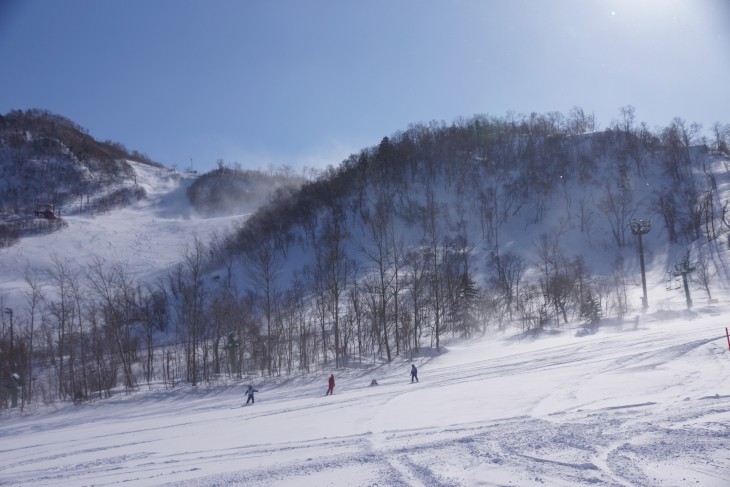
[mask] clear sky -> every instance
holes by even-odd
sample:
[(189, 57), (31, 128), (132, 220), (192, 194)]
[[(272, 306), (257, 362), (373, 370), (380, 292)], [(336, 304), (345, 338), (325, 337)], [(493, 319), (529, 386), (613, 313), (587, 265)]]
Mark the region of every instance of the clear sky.
[(0, 0), (0, 114), (13, 109), (42, 108), (66, 116), (86, 128), (96, 139), (117, 141), (169, 166), (207, 171), (220, 159), (254, 169), (284, 164), (297, 168), (333, 165), (415, 122), (452, 121), (477, 114), (497, 115), (555, 111), (567, 114), (575, 105), (595, 114), (602, 129), (618, 117), (621, 106), (634, 105), (637, 119), (652, 127), (665, 126), (676, 116), (709, 127), (715, 122), (730, 123), (730, 1), (726, 0), (325, 0), (120, 0)]

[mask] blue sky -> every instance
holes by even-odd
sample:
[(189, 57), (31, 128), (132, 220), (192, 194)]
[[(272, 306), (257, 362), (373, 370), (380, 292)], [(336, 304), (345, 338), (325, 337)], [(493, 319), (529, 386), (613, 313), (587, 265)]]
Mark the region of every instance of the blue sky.
[(478, 114), (569, 112), (575, 105), (595, 114), (602, 129), (618, 117), (621, 106), (634, 105), (637, 118), (653, 127), (668, 125), (674, 116), (709, 127), (715, 122), (730, 123), (730, 2), (723, 0), (456, 0), (282, 1), (172, 0), (0, 0), (0, 114), (13, 109), (42, 108), (65, 116), (85, 127), (95, 138), (114, 140), (169, 166), (210, 170), (218, 159), (252, 168), (287, 165), (297, 169), (339, 164), (343, 159), (414, 123), (457, 119)]

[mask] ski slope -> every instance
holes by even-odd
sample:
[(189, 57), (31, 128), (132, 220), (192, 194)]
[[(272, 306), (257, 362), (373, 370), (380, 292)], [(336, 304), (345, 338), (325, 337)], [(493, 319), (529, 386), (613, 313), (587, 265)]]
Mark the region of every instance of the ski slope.
[(61, 215), (69, 226), (50, 234), (23, 238), (21, 242), (7, 248), (0, 248), (0, 296), (5, 305), (15, 308), (23, 307), (25, 303), (22, 291), (27, 290), (25, 276), (28, 270), (38, 275), (55, 268), (55, 261), (67, 264), (69, 268), (81, 273), (98, 258), (107, 263), (122, 263), (130, 275), (142, 280), (153, 280), (164, 276), (166, 269), (180, 262), (194, 235), (206, 243), (214, 230), (222, 234), (227, 227), (243, 219), (248, 215), (239, 215), (216, 218), (199, 218), (192, 211), (185, 192), (192, 181), (190, 175), (173, 173), (168, 170), (128, 161), (136, 173), (136, 184), (145, 189), (147, 198), (128, 207), (91, 215), (84, 213), (73, 212), (74, 208), (66, 208)]
[[(115, 485), (244, 486), (680, 486), (727, 487), (730, 483), (730, 354), (724, 331), (730, 316), (707, 307), (691, 312), (663, 313), (663, 322), (650, 315), (615, 326), (606, 326), (594, 335), (578, 337), (575, 329), (534, 340), (507, 336), (489, 336), (478, 342), (450, 344), (442, 355), (418, 359), (420, 383), (410, 383), (408, 360), (333, 371), (337, 379), (334, 396), (324, 396), (328, 371), (316, 376), (256, 381), (256, 404), (243, 407), (246, 379), (206, 388), (148, 389), (82, 405), (60, 404), (35, 407), (0, 419), (0, 485), (47, 486)], [(380, 386), (368, 386), (375, 377)]]

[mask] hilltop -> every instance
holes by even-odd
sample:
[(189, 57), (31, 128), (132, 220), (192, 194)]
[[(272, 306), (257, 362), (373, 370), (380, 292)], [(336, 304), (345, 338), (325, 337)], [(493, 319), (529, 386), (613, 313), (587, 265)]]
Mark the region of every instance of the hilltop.
[[(64, 227), (65, 222), (55, 217), (62, 214), (79, 213), (86, 211), (102, 212), (143, 199), (145, 195), (134, 183), (134, 173), (128, 161), (134, 161), (155, 167), (161, 167), (142, 154), (128, 151), (123, 145), (109, 141), (101, 142), (91, 137), (85, 129), (65, 117), (42, 110), (16, 110), (0, 116), (0, 245), (11, 245), (23, 236), (51, 232)], [(46, 218), (39, 220), (33, 217), (40, 209), (46, 213)]]

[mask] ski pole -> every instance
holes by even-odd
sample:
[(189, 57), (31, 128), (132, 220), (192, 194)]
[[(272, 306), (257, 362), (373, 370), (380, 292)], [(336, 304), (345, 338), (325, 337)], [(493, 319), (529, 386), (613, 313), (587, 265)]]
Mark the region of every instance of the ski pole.
[(728, 331), (728, 327), (726, 327), (726, 335), (728, 342), (728, 347), (730, 351), (730, 333)]

